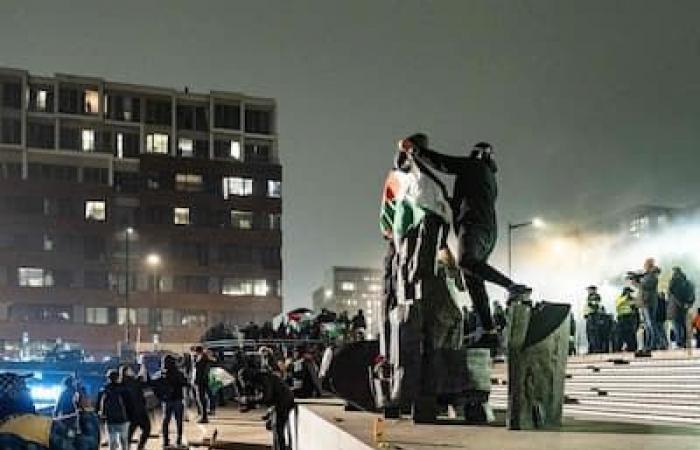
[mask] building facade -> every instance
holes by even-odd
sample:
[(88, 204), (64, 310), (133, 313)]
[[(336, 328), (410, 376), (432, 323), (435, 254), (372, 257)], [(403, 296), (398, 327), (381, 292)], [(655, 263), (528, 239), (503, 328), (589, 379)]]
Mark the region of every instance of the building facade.
[(220, 322), (239, 324), (270, 319), (281, 311), (281, 167), (278, 155), (275, 100), (224, 92), (199, 93), (105, 81), (97, 78), (58, 74), (53, 77), (34, 76), (22, 70), (0, 69), (0, 352), (12, 353), (23, 345), (49, 346), (57, 340), (83, 345), (90, 352), (114, 352), (117, 342), (125, 340), (177, 345), (197, 341), (207, 326)]
[(362, 309), (366, 319), (368, 336), (377, 336), (382, 318), (383, 273), (380, 269), (349, 267), (342, 267), (334, 266), (327, 271), (323, 285), (312, 292), (314, 310), (319, 311), (323, 308), (339, 313), (346, 311), (351, 317)]

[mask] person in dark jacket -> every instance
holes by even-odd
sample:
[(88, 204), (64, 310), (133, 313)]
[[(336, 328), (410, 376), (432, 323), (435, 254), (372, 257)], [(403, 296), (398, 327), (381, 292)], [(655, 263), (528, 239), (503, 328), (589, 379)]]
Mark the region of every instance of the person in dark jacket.
[(660, 270), (655, 264), (654, 258), (648, 258), (644, 263), (644, 269), (639, 278), (634, 278), (630, 280), (637, 289), (639, 294), (639, 306), (641, 318), (644, 325), (644, 332), (645, 336), (644, 343), (644, 350), (649, 351), (657, 348), (656, 346), (659, 341), (657, 334), (657, 327), (655, 322), (656, 316), (656, 310), (658, 303), (658, 277)]
[(245, 386), (259, 393), (259, 401), (270, 408), (269, 412), (266, 416), (269, 420), (269, 428), (273, 433), (273, 450), (287, 450), (289, 447), (287, 441), (285, 430), (289, 418), (289, 414), (294, 406), (294, 396), (288, 386), (277, 376), (268, 372), (263, 372), (257, 371), (251, 368), (247, 368), (239, 371), (239, 380)]
[(77, 380), (72, 376), (68, 376), (62, 381), (63, 387), (53, 411), (53, 417), (57, 420), (62, 422), (67, 426), (77, 431), (78, 427), (77, 408), (78, 397)]
[(129, 397), (127, 391), (120, 382), (120, 377), (117, 370), (111, 369), (107, 372), (107, 382), (98, 394), (97, 403), (99, 416), (106, 422), (109, 446), (110, 450), (115, 450), (119, 447), (123, 450), (129, 450), (129, 445), (128, 433), (129, 429), (129, 418), (128, 413), (132, 408), (129, 402)]
[(458, 265), (463, 271), (467, 287), (482, 325), (484, 333), (478, 345), (490, 347), (498, 344), (497, 332), (491, 314), (489, 300), (485, 285), (486, 280), (507, 289), (512, 298), (530, 293), (531, 289), (521, 284), (516, 283), (488, 264), (488, 258), (494, 249), (497, 238), (497, 229), (495, 205), (497, 194), (496, 174), (497, 169), (493, 156), (492, 145), (481, 141), (473, 147), (469, 156), (465, 157), (448, 156), (421, 146), (417, 140), (410, 137), (400, 142), (400, 149), (410, 152), (420, 161), (438, 171), (456, 176), (451, 203), (453, 215), (453, 225), (459, 244)]
[(687, 339), (687, 330), (688, 312), (695, 300), (695, 290), (693, 284), (687, 278), (680, 267), (673, 267), (672, 274), (668, 289), (668, 315), (667, 320), (671, 321), (672, 330), (675, 336), (676, 342), (679, 347), (686, 347)]
[(131, 441), (138, 427), (141, 432), (138, 444), (138, 450), (144, 450), (151, 431), (151, 424), (146, 405), (146, 401), (144, 393), (145, 383), (136, 377), (131, 367), (124, 365), (120, 369), (122, 384), (129, 397), (129, 403), (131, 407), (129, 414), (129, 440)]
[(194, 376), (193, 383), (195, 388), (199, 413), (200, 417), (197, 423), (208, 423), (209, 402), (208, 391), (209, 381), (210, 361), (205, 352), (202, 346), (194, 346)]
[(163, 406), (162, 432), (164, 448), (169, 446), (169, 424), (172, 418), (175, 418), (177, 431), (176, 440), (176, 444), (179, 448), (182, 444), (184, 407), (184, 398), (183, 391), (187, 387), (188, 383), (184, 375), (177, 366), (177, 360), (171, 355), (166, 355), (163, 360), (163, 369), (161, 372), (161, 376), (156, 383), (156, 392)]

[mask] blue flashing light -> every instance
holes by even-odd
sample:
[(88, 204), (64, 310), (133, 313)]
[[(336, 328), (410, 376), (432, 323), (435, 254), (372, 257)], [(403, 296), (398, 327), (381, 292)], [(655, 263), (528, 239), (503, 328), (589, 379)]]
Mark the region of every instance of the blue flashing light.
[(56, 404), (60, 396), (62, 389), (60, 385), (47, 385), (37, 384), (35, 385), (29, 386), (30, 394), (33, 400), (38, 403), (43, 403)]

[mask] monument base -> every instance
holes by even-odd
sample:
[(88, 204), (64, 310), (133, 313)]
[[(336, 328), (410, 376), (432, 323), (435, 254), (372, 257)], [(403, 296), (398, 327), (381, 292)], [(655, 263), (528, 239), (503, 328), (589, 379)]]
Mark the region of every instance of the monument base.
[[(358, 412), (346, 412), (341, 404), (301, 404), (290, 421), (294, 450), (373, 450), (379, 448), (398, 448), (414, 450), (438, 450), (451, 449), (488, 450), (492, 449), (511, 450), (547, 449), (552, 450), (617, 450), (625, 448), (643, 448), (647, 450), (685, 450), (695, 449), (700, 438), (700, 427), (650, 426), (601, 421), (585, 421), (565, 419), (561, 429), (544, 432), (538, 431), (511, 431), (505, 428), (504, 414), (499, 414), (495, 425), (485, 426), (453, 425), (416, 425), (410, 419), (396, 420), (383, 419), (381, 414)], [(384, 435), (376, 442), (375, 435), (378, 430)], [(378, 425), (377, 419), (385, 421)]]

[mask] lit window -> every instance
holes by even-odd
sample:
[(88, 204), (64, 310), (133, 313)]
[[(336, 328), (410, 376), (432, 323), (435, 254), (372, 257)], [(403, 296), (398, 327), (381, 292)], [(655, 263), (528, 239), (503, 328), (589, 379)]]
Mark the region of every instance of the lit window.
[[(118, 325), (125, 325), (126, 321), (127, 313), (127, 309), (119, 307), (117, 311), (117, 321)], [(137, 313), (136, 309), (129, 308), (129, 323), (134, 325), (137, 323), (136, 319)]]
[(182, 157), (192, 157), (193, 155), (194, 144), (192, 139), (188, 138), (178, 138), (178, 148)]
[(52, 273), (41, 268), (25, 267), (18, 267), (18, 276), (19, 286), (24, 287), (49, 287), (54, 285)]
[(146, 152), (149, 153), (167, 154), (169, 151), (169, 135), (164, 133), (152, 133), (147, 135), (146, 140)]
[(264, 280), (255, 280), (254, 285), (254, 295), (257, 296), (267, 296), (269, 292), (269, 288), (267, 280), (262, 279)]
[(116, 136), (116, 144), (117, 158), (121, 159), (122, 158), (124, 157), (124, 138), (123, 133), (117, 133)]
[(275, 198), (280, 198), (281, 196), (281, 182), (276, 180), (268, 180), (267, 189), (267, 193), (268, 197)]
[(234, 140), (231, 140), (230, 147), (230, 154), (231, 158), (233, 158), (240, 161), (241, 155), (240, 143)]
[(89, 129), (82, 129), (82, 150), (85, 152), (90, 152), (95, 150), (95, 130)]
[(98, 91), (92, 90), (85, 90), (84, 93), (84, 113), (97, 113), (99, 110), (99, 95)]
[(234, 177), (225, 177), (222, 179), (223, 189), (223, 193), (224, 199), (228, 199), (231, 196), (248, 196), (252, 195), (253, 187), (253, 180), (248, 178)]
[(86, 323), (91, 324), (107, 325), (109, 322), (108, 308), (104, 307), (85, 307), (85, 317)]
[(373, 292), (374, 293), (379, 292), (382, 290), (382, 286), (380, 284), (372, 283), (374, 284), (370, 284), (368, 287), (369, 292)]
[(106, 217), (106, 210), (105, 201), (97, 200), (93, 201), (85, 201), (85, 216), (86, 220), (95, 221), (105, 221)]
[(42, 89), (41, 89), (37, 91), (36, 104), (36, 109), (39, 111), (46, 111), (47, 107), (47, 91)]
[(179, 173), (175, 175), (175, 189), (181, 191), (187, 191), (191, 192), (196, 191), (201, 191), (203, 186), (203, 180), (202, 175), (194, 174), (183, 174)]
[(49, 235), (45, 234), (43, 236), (43, 247), (45, 251), (52, 251), (54, 246), (53, 240), (52, 239)]
[(341, 287), (340, 287), (342, 291), (350, 292), (355, 291), (355, 283), (346, 281), (341, 283)]
[(190, 225), (190, 209), (185, 207), (175, 207), (174, 210), (174, 215), (173, 219), (175, 225)]
[(248, 229), (248, 230), (253, 228), (253, 213), (249, 211), (245, 211), (231, 210), (231, 223), (234, 228), (243, 229)]
[(223, 278), (221, 288), (221, 293), (225, 295), (237, 296), (248, 295), (252, 295), (253, 291), (253, 282), (249, 280), (230, 278)]
[(272, 230), (277, 230), (281, 229), (281, 214), (279, 213), (270, 213), (268, 216), (268, 221), (269, 229)]

